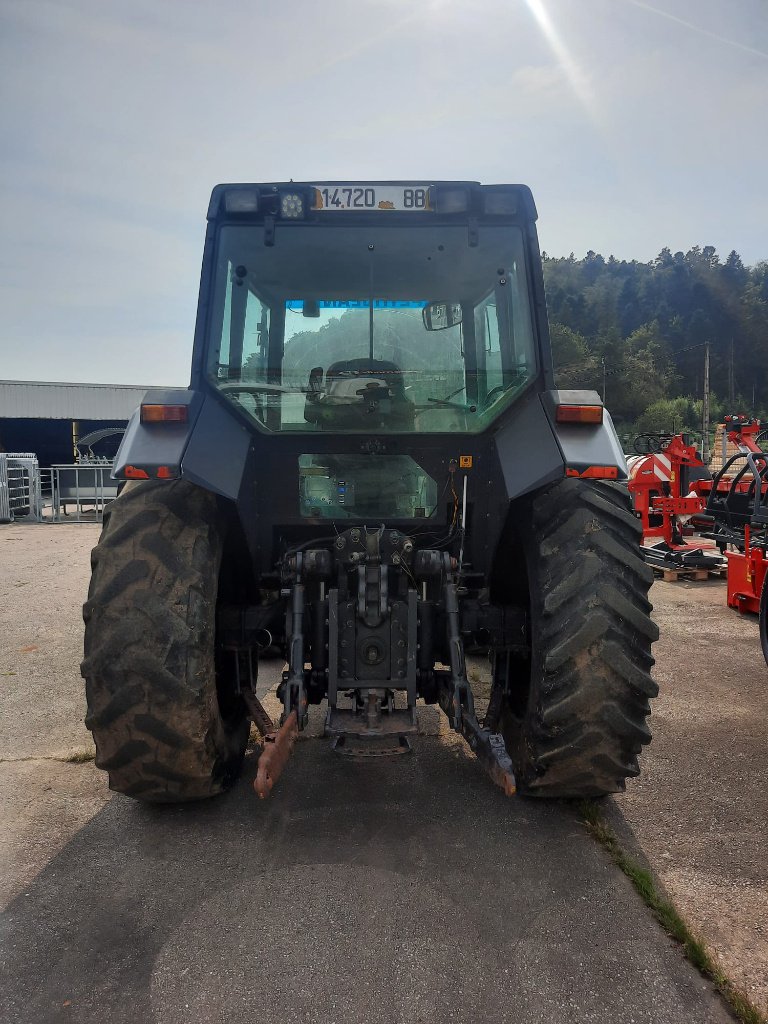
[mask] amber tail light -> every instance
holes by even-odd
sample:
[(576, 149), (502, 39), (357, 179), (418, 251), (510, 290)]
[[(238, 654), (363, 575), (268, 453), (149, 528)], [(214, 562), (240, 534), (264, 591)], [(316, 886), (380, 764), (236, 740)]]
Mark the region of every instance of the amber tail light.
[(184, 405), (141, 404), (140, 419), (142, 423), (186, 423), (188, 419), (188, 407)]
[(603, 406), (599, 405), (567, 405), (563, 404), (556, 407), (556, 421), (560, 423), (583, 424), (601, 424), (603, 420)]

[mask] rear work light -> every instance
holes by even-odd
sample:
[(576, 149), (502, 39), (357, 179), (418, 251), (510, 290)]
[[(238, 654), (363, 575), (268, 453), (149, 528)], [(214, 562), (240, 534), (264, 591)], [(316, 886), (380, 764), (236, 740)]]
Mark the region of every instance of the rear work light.
[(462, 188), (438, 187), (431, 190), (430, 199), (437, 213), (444, 214), (463, 213), (467, 211), (469, 206), (469, 196), (467, 190)]
[(558, 405), (556, 408), (556, 421), (560, 423), (601, 425), (603, 419), (603, 406), (599, 405)]
[(305, 215), (305, 207), (304, 196), (298, 192), (282, 192), (280, 195), (280, 214), (283, 219), (303, 219)]
[(517, 210), (517, 194), (513, 191), (501, 189), (483, 189), (484, 203), (484, 214), (500, 216), (506, 215), (511, 216), (516, 214)]
[(224, 206), (226, 213), (232, 214), (257, 213), (259, 206), (259, 194), (257, 189), (229, 189), (224, 194)]
[(140, 414), (140, 421), (143, 423), (186, 423), (188, 420), (188, 407), (184, 405), (142, 404)]

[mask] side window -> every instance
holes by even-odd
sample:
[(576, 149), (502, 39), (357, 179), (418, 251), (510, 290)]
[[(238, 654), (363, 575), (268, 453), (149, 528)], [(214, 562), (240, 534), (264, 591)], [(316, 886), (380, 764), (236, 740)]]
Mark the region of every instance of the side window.
[(231, 329), (232, 316), (231, 305), (232, 283), (232, 263), (227, 260), (226, 269), (226, 278), (222, 274), (219, 279), (226, 282), (224, 298), (223, 315), (220, 342), (218, 348), (214, 351), (217, 357), (215, 366), (211, 367), (217, 379), (226, 379), (229, 375)]
[(516, 297), (512, 305), (513, 364), (518, 373), (532, 377), (536, 371), (536, 363), (530, 314), (527, 302), (520, 301), (526, 287), (524, 271), (515, 261), (510, 268), (510, 276)]
[(495, 388), (503, 386), (504, 380), (499, 325), (499, 311), (495, 301), (495, 296), (493, 293), (475, 309), (475, 325), (476, 341), (478, 348), (478, 364), (485, 367), (485, 394), (491, 393)]
[(218, 379), (237, 381), (266, 379), (266, 370), (269, 324), (269, 308), (249, 289), (246, 280), (237, 277), (231, 263), (227, 262), (226, 287), (224, 297), (221, 338), (218, 353), (218, 365), (215, 372)]
[(268, 355), (269, 325), (269, 309), (253, 292), (249, 291), (247, 297), (245, 317), (243, 347), (243, 380), (266, 380), (266, 374)]
[(487, 392), (489, 393), (504, 383), (499, 333), (498, 310), (495, 302), (488, 302), (485, 306), (486, 332), (486, 368)]

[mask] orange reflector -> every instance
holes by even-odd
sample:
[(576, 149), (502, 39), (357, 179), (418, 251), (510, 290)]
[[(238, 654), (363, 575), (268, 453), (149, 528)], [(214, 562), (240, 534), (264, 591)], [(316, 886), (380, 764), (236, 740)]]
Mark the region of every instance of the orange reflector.
[(188, 416), (188, 406), (182, 405), (142, 404), (141, 407), (140, 419), (142, 423), (159, 423), (163, 422), (182, 423), (187, 422)]
[(160, 466), (158, 468), (156, 476), (161, 479), (172, 479), (176, 477), (177, 473), (168, 466)]
[(130, 465), (127, 465), (124, 470), (124, 476), (128, 479), (149, 479), (148, 473), (144, 470)]
[(618, 479), (618, 468), (615, 466), (592, 466), (582, 471), (566, 467), (565, 473), (567, 477), (573, 477), (593, 479)]
[(558, 405), (556, 408), (556, 422), (563, 423), (601, 424), (603, 420), (603, 407), (598, 405)]

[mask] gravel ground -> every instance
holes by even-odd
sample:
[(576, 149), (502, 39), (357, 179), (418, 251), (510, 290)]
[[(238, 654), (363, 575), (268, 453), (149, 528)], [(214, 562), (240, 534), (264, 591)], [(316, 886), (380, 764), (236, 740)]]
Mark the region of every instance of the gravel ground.
[[(56, 525), (0, 526), (0, 634), (3, 640), (0, 650), (0, 759), (45, 756), (62, 758), (92, 745), (90, 734), (83, 724), (86, 703), (79, 667), (82, 656), (82, 604), (86, 595), (89, 576), (89, 555), (101, 529), (95, 525)], [(51, 701), (29, 703), (28, 694), (50, 691)]]
[(56, 525), (0, 526), (0, 713), (0, 906), (19, 893), (111, 797), (93, 763), (68, 764), (64, 759), (92, 751), (91, 733), (84, 727), (85, 701), (79, 666), (82, 655), (82, 605), (88, 585), (90, 551), (101, 532), (97, 525)]
[[(768, 1011), (768, 894), (766, 858), (768, 819), (766, 696), (768, 673), (760, 652), (756, 620), (740, 617), (725, 606), (725, 584), (655, 584), (652, 594), (662, 637), (656, 648), (656, 674), (661, 690), (652, 721), (655, 740), (642, 759), (643, 773), (614, 804), (626, 835), (642, 850), (692, 927), (706, 940), (732, 978)], [(88, 581), (88, 553), (98, 537), (98, 526), (15, 526), (0, 527), (0, 701), (0, 903), (22, 896), (42, 872), (67, 861), (66, 850), (87, 834), (111, 800), (104, 777), (91, 763), (71, 764), (65, 759), (91, 748), (90, 734), (83, 727), (84, 701), (79, 669), (82, 638), (80, 609)], [(425, 715), (423, 733), (435, 734), (434, 722)], [(532, 805), (520, 802), (524, 815), (535, 815)], [(46, 698), (29, 701), (30, 692)]]

